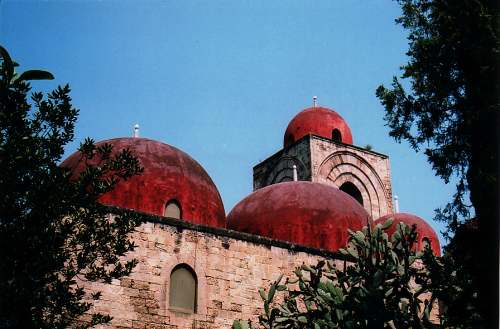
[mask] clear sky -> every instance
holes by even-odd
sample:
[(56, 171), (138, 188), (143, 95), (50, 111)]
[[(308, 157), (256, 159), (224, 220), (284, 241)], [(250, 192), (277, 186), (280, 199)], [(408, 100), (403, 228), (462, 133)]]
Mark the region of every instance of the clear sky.
[(252, 166), (282, 148), (284, 130), (294, 115), (312, 104), (312, 96), (317, 95), (319, 104), (336, 110), (350, 125), (356, 146), (372, 145), (374, 150), (390, 156), (393, 190), (400, 200), (400, 210), (416, 214), (428, 220), (437, 231), (443, 230), (443, 224), (431, 222), (435, 208), (444, 205), (451, 196), (454, 188), (435, 177), (424, 156), (411, 150), (407, 143), (398, 144), (389, 137), (383, 119), (384, 111), (375, 95), (375, 88), (382, 83), (388, 84), (406, 61), (407, 41), (405, 31), (393, 22), (400, 12), (396, 2), (378, 0), (228, 1), (28, 1), (0, 0), (0, 42), (21, 65), (21, 69), (42, 68), (52, 72), (57, 80), (33, 84), (36, 90), (46, 90), (68, 82), (72, 88), (73, 103), (80, 111), (75, 141), (65, 149), (69, 156), (86, 136), (99, 140), (131, 135), (134, 123), (141, 125), (141, 136), (162, 141), (182, 149), (202, 164), (219, 189), (227, 213), (240, 200), (252, 191)]

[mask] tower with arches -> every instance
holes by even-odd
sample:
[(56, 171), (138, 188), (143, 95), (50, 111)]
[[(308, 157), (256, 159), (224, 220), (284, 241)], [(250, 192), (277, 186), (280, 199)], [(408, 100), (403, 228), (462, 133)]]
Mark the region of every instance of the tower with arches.
[(291, 120), (284, 134), (284, 147), (279, 151), (253, 168), (253, 185), (255, 190), (274, 184), (293, 180), (293, 165), (297, 168), (297, 179), (301, 181), (319, 182), (336, 187), (348, 194), (361, 204), (373, 219), (393, 213), (391, 181), (389, 159), (386, 155), (354, 145), (351, 129), (346, 122), (338, 113), (331, 109), (319, 106), (315, 105), (300, 112)]

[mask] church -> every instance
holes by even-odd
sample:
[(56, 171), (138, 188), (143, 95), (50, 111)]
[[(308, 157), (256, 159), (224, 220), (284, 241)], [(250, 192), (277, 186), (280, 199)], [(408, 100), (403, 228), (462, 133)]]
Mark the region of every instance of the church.
[[(117, 138), (100, 142), (112, 144), (114, 150), (129, 148), (139, 160), (145, 172), (118, 184), (115, 190), (104, 195), (100, 201), (115, 208), (117, 212), (135, 211), (141, 214), (143, 222), (131, 236), (137, 248), (126, 257), (138, 259), (138, 264), (131, 275), (110, 283), (86, 283), (87, 291), (102, 291), (102, 299), (96, 302), (93, 311), (106, 313), (114, 317), (110, 325), (115, 328), (230, 328), (234, 319), (256, 319), (262, 312), (262, 301), (257, 288), (267, 287), (281, 274), (291, 277), (294, 269), (304, 263), (313, 264), (325, 256), (342, 266), (344, 259), (338, 252), (348, 242), (348, 229), (359, 230), (364, 226), (383, 222), (390, 217), (399, 222), (417, 226), (419, 251), (428, 244), (438, 256), (441, 251), (437, 235), (426, 221), (412, 214), (398, 212), (397, 201), (393, 202), (389, 156), (355, 145), (350, 127), (336, 111), (318, 105), (314, 97), (313, 106), (299, 112), (289, 123), (284, 133), (282, 149), (253, 167), (253, 192), (242, 200), (227, 214), (216, 186), (201, 165), (183, 151), (162, 142), (138, 137)], [(85, 168), (77, 151), (61, 164), (77, 173)]]

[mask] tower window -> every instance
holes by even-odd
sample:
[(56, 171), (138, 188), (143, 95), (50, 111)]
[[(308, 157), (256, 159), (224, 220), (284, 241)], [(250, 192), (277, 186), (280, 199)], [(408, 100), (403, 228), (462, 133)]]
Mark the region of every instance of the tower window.
[(196, 274), (190, 266), (186, 264), (178, 264), (172, 271), (170, 277), (169, 302), (169, 307), (182, 312), (191, 313), (196, 313), (197, 301), (197, 279)]
[(182, 213), (181, 207), (179, 203), (175, 200), (172, 200), (168, 201), (165, 207), (164, 214), (165, 217), (173, 218), (177, 219), (181, 219)]
[(342, 138), (341, 133), (338, 129), (333, 129), (332, 132), (332, 140), (336, 142), (342, 142)]
[(350, 182), (346, 182), (342, 184), (339, 189), (344, 192), (348, 194), (355, 199), (362, 205), (363, 205), (363, 199), (360, 191), (359, 190), (353, 183)]

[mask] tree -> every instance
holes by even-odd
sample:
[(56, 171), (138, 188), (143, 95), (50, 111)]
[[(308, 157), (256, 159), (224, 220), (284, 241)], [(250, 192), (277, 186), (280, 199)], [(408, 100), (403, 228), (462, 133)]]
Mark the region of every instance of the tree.
[(483, 328), (487, 327), (477, 305), (479, 297), (475, 286), (470, 284), (472, 277), (469, 267), (468, 269), (462, 262), (457, 262), (453, 254), (447, 253), (439, 259), (434, 257), (428, 257), (424, 256), (424, 261), (429, 271), (433, 294), (439, 301), (442, 307), (441, 312), (443, 328)]
[[(454, 198), (442, 209), (437, 211), (437, 218), (448, 223), (449, 234), (453, 235), (463, 221), (475, 215), (478, 225), (480, 239), (471, 242), (477, 251), (473, 259), (483, 270), (480, 276), (473, 275), (472, 282), (478, 289), (481, 313), (491, 328), (498, 327), (498, 198), (498, 128), (500, 124), (499, 107), (500, 88), (499, 69), (499, 10), (497, 1), (489, 0), (398, 0), (402, 9), (402, 16), (395, 21), (409, 31), (409, 62), (402, 67), (402, 81), (394, 76), (391, 89), (379, 85), (376, 94), (386, 109), (385, 119), (390, 129), (390, 135), (398, 141), (405, 140), (417, 151), (422, 148), (437, 175), (447, 183), (455, 175), (458, 181)], [(476, 267), (458, 256), (455, 261), (462, 262), (466, 269)], [(403, 81), (407, 81), (411, 92), (406, 91)], [(467, 201), (469, 194), (471, 203)]]
[[(395, 232), (390, 239), (385, 231), (393, 223), (391, 218), (383, 225), (377, 224), (374, 229), (365, 226), (362, 231), (354, 232), (350, 231), (349, 246), (339, 252), (350, 259), (350, 265), (344, 264), (343, 268), (337, 268), (331, 260), (318, 262), (315, 266), (303, 265), (295, 270), (295, 280), (286, 279), (282, 284), (282, 277), (278, 278), (266, 292), (263, 288), (259, 291), (264, 303), (264, 314), (259, 317), (259, 324), (264, 328), (274, 329), (287, 328), (435, 328), (437, 323), (431, 322), (431, 312), (436, 306), (435, 284), (430, 277), (439, 277), (443, 269), (439, 260), (435, 258), (429, 247), (423, 253), (414, 251), (417, 239), (416, 226), (410, 227), (403, 223), (399, 223)], [(234, 321), (233, 329), (248, 328), (252, 326), (247, 321)], [(284, 292), (283, 301), (276, 301), (276, 292)], [(427, 263), (432, 263), (436, 272), (431, 274)]]
[[(44, 79), (54, 79), (51, 73), (32, 69), (16, 75), (15, 69), (17, 65), (4, 48), (0, 47), (0, 269), (0, 328), (64, 328), (74, 324), (82, 314), (88, 314), (93, 300), (100, 298), (99, 292), (89, 297), (81, 286), (81, 281), (109, 281), (130, 273), (136, 261), (132, 260), (125, 261), (121, 256), (134, 248), (134, 244), (128, 239), (128, 235), (139, 222), (139, 218), (132, 215), (108, 216), (109, 210), (98, 202), (99, 196), (111, 190), (120, 179), (126, 179), (141, 172), (140, 164), (129, 150), (113, 151), (110, 145), (97, 146), (88, 138), (80, 147), (83, 160), (89, 164), (79, 177), (71, 177), (70, 171), (58, 165), (63, 154), (63, 147), (74, 138), (74, 128), (78, 112), (72, 105), (68, 85), (56, 89), (46, 96), (36, 92), (32, 93), (30, 102), (27, 97), (30, 90), (29, 80)], [(83, 327), (109, 321), (110, 316), (94, 313), (89, 321), (79, 323)]]

